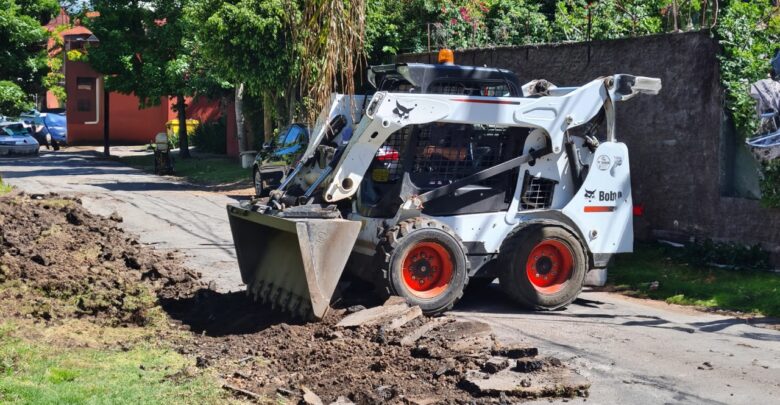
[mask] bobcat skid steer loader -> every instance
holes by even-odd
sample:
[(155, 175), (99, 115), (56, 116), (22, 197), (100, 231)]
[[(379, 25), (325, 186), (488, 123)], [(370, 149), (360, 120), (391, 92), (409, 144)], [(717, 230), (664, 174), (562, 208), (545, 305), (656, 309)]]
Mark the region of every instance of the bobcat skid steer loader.
[(556, 309), (571, 303), (581, 291), (586, 271), (604, 267), (612, 254), (633, 250), (631, 186), (627, 145), (615, 140), (615, 104), (641, 93), (657, 94), (662, 86), (659, 79), (621, 75), (600, 78), (580, 87), (557, 87), (541, 80), (521, 86), (511, 71), (451, 65), (405, 64), (373, 67), (368, 77), (378, 90), (372, 97), (337, 95), (319, 118), (305, 154), (267, 200), (227, 206), (241, 274), (250, 295), (274, 307), (307, 319), (322, 319), (349, 259), (351, 271), (376, 282), (390, 294), (401, 296), (430, 315), (448, 311), (462, 295), (468, 282), (485, 283), (497, 278), (507, 295), (527, 308)]

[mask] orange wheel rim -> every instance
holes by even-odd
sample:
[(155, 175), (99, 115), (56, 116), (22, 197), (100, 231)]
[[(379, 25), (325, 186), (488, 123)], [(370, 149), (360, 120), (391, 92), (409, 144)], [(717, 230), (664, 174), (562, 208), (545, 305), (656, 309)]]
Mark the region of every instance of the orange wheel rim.
[(422, 298), (433, 298), (446, 291), (452, 279), (454, 265), (451, 254), (448, 249), (436, 242), (425, 241), (414, 245), (405, 256), (403, 261), (402, 276), (403, 282), (408, 291), (415, 296)]
[(573, 270), (573, 255), (570, 248), (563, 243), (555, 240), (544, 240), (535, 246), (532, 250), (526, 262), (526, 273), (529, 280), (535, 289), (540, 292), (546, 294), (552, 294), (560, 291), (562, 287), (571, 277)]

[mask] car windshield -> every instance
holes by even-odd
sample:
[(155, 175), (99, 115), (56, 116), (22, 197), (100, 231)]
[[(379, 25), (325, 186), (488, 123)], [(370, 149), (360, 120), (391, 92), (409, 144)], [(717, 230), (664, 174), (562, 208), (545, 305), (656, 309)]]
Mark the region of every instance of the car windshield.
[(24, 137), (29, 135), (29, 133), (25, 127), (21, 124), (12, 124), (1, 127), (3, 132), (2, 135), (8, 136), (19, 137)]
[(303, 138), (305, 133), (305, 129), (299, 126), (294, 125), (281, 132), (278, 136), (275, 143), (276, 147), (280, 148), (292, 146), (298, 144), (303, 141)]

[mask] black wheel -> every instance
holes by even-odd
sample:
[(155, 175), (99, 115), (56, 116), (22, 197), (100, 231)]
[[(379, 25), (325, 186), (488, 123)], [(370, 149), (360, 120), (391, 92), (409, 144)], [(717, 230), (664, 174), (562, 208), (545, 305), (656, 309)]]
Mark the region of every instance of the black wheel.
[(259, 168), (255, 168), (254, 171), (253, 179), (255, 189), (255, 193), (256, 197), (267, 197), (270, 191), (268, 185), (267, 181), (264, 177)]
[(577, 238), (562, 228), (553, 226), (537, 226), (518, 230), (510, 235), (501, 247), (499, 280), (501, 288), (514, 300), (525, 307), (540, 310), (553, 310), (562, 308), (574, 301), (581, 291), (587, 267), (587, 257), (581, 244)]
[(404, 297), (410, 305), (419, 306), (426, 315), (436, 315), (451, 309), (462, 296), (468, 280), (468, 272), (469, 264), (466, 258), (466, 250), (454, 232), (445, 225), (435, 221), (423, 218), (416, 218), (401, 222), (386, 232), (379, 245), (379, 256), (382, 267), (382, 274), (389, 294)]

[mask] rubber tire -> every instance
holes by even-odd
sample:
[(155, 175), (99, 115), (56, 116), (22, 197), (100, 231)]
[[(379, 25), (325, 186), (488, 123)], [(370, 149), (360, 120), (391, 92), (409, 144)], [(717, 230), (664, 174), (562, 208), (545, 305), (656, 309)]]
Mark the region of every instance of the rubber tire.
[[(258, 168), (253, 169), (253, 183), (255, 190), (255, 197), (267, 197), (269, 194), (269, 189), (263, 185), (262, 174)], [(258, 176), (260, 177), (258, 180)], [(259, 180), (259, 185), (258, 183)]]
[[(378, 254), (381, 265), (383, 281), (388, 294), (403, 297), (410, 306), (419, 306), (424, 314), (431, 316), (440, 314), (452, 309), (456, 302), (462, 298), (464, 290), (468, 282), (469, 263), (466, 257), (466, 250), (459, 238), (449, 227), (437, 221), (424, 218), (415, 218), (401, 222), (389, 229), (381, 239), (378, 248)], [(413, 295), (404, 284), (402, 272), (404, 258), (409, 249), (419, 242), (426, 241), (437, 241), (451, 253), (453, 261), (453, 272), (450, 284), (446, 291), (431, 299), (426, 299)]]
[[(563, 228), (555, 226), (535, 226), (528, 228), (522, 228), (510, 234), (502, 245), (499, 258), (499, 280), (501, 289), (515, 301), (524, 307), (535, 310), (555, 310), (564, 308), (576, 299), (582, 290), (588, 261), (583, 246), (577, 238)], [(563, 285), (560, 291), (552, 294), (541, 294), (536, 290), (526, 274), (526, 264), (528, 257), (535, 246), (541, 242), (548, 239), (556, 240), (567, 246), (572, 252), (573, 266), (571, 277)]]

